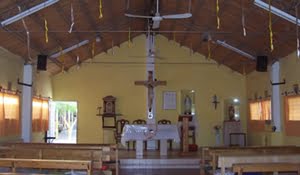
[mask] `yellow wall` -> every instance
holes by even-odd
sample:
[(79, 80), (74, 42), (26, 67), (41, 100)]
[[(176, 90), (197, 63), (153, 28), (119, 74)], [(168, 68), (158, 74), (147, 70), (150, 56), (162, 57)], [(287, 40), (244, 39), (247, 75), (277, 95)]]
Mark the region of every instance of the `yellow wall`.
[[(114, 95), (117, 99), (117, 112), (122, 113), (123, 117), (132, 121), (138, 118), (146, 119), (146, 88), (134, 85), (134, 80), (146, 80), (146, 69), (145, 65), (114, 65), (90, 64), (87, 60), (79, 70), (74, 68), (70, 72), (54, 76), (53, 81), (54, 100), (73, 100), (78, 101), (79, 110), (78, 129), (78, 143), (94, 142), (98, 143), (105, 142), (113, 142), (112, 132), (102, 130), (100, 117), (96, 116), (98, 106), (102, 106), (102, 97), (109, 95)], [(180, 113), (180, 94), (181, 90), (186, 89), (195, 90), (196, 98), (196, 111), (199, 123), (197, 142), (200, 145), (215, 145), (215, 140), (213, 128), (214, 124), (222, 124), (224, 115), (223, 100), (232, 97), (238, 97), (241, 101), (241, 113), (243, 125), (245, 130), (246, 100), (245, 81), (243, 76), (234, 72), (224, 66), (191, 64), (187, 65), (165, 65), (159, 64), (155, 66), (156, 72), (155, 77), (159, 80), (167, 80), (167, 86), (160, 86), (156, 87), (156, 97), (157, 119), (165, 118), (170, 120), (175, 124)], [(203, 56), (196, 54), (189, 56), (189, 50), (183, 48), (161, 36), (157, 37), (156, 45), (159, 50), (159, 55), (166, 58), (156, 61), (167, 62), (181, 62), (192, 61), (197, 62), (201, 61), (205, 62), (214, 63), (213, 61), (207, 61)], [(134, 46), (129, 49), (126, 42), (119, 48), (114, 49), (116, 55), (112, 56), (110, 51), (106, 54), (97, 55), (93, 60), (94, 62), (101, 61), (114, 61), (118, 62), (135, 61), (145, 61), (145, 58), (129, 57), (130, 56), (140, 56), (145, 55), (145, 36), (143, 35), (133, 39)], [(177, 91), (177, 110), (162, 110), (162, 95), (163, 91)], [(212, 97), (215, 93), (221, 102), (216, 111), (212, 103)], [(107, 138), (109, 134), (110, 138)]]
[[(293, 91), (293, 84), (297, 84), (300, 85), (300, 77), (299, 79), (300, 72), (300, 68), (299, 70), (300, 64), (300, 58), (299, 60), (296, 56), (296, 53), (293, 53), (291, 54), (285, 58), (280, 60), (281, 66), (281, 78), (284, 79), (285, 77), (286, 81), (286, 84), (282, 86), (281, 87), (281, 92), (285, 92), (286, 91), (290, 92)], [(291, 145), (300, 145), (300, 137), (294, 137), (286, 136), (283, 138), (284, 144)], [(281, 105), (282, 107), (282, 116), (284, 116), (283, 100)]]
[[(165, 37), (159, 36), (156, 43), (159, 50), (159, 55), (163, 58), (156, 60), (159, 62), (191, 62), (196, 64), (181, 64), (182, 65), (173, 64), (156, 64), (156, 76), (158, 79), (167, 81), (167, 86), (162, 86), (157, 89), (157, 115), (158, 119), (165, 118), (170, 119), (173, 123), (177, 123), (178, 115), (182, 113), (180, 106), (181, 99), (181, 90), (195, 90), (195, 96), (196, 114), (198, 122), (197, 139), (196, 138), (198, 146), (211, 145), (215, 145), (215, 138), (213, 126), (217, 124), (221, 124), (226, 117), (224, 113), (224, 100), (235, 97), (240, 99), (241, 103), (240, 107), (241, 113), (241, 120), (244, 132), (246, 129), (246, 123), (245, 118), (246, 114), (245, 101), (246, 103), (245, 78), (241, 74), (234, 72), (228, 68), (223, 66), (218, 66), (213, 60), (208, 60), (203, 56), (196, 53), (191, 55), (189, 48), (181, 47), (172, 41), (168, 41)], [(177, 110), (163, 110), (162, 107), (163, 91), (176, 91), (177, 95)], [(216, 94), (220, 102), (221, 102), (215, 111), (212, 97)], [(208, 63), (210, 64), (197, 64), (198, 62)]]
[[(140, 80), (144, 80), (146, 76), (146, 68), (144, 64), (125, 65), (117, 64), (98, 64), (97, 62), (103, 61), (112, 62), (134, 62), (145, 61), (145, 49), (145, 36), (141, 36), (133, 40), (133, 46), (129, 48), (126, 42), (119, 47), (114, 48), (115, 55), (112, 55), (111, 49), (106, 55), (105, 53), (98, 55), (93, 59), (93, 64), (90, 60), (83, 63), (80, 69), (74, 68), (68, 72), (63, 74), (61, 73), (53, 78), (53, 84), (54, 100), (73, 101), (78, 101), (78, 131), (77, 135), (78, 139), (78, 143), (94, 143), (113, 142), (114, 140), (113, 135), (111, 130), (103, 132), (102, 127), (102, 122), (101, 117), (95, 115), (98, 113), (97, 107), (103, 106), (102, 98), (108, 95), (112, 95), (117, 98), (116, 105), (116, 112), (122, 114), (123, 116), (117, 118), (125, 118), (131, 121), (137, 118), (144, 118), (146, 106), (146, 93), (145, 88), (135, 86), (133, 81)], [(140, 57), (135, 57), (129, 58), (129, 56), (142, 56)]]
[[(292, 91), (293, 84), (300, 83), (299, 76), (300, 72), (299, 68), (300, 64), (299, 59), (296, 58), (296, 54), (293, 53), (284, 58), (280, 59), (280, 70), (281, 80), (286, 79), (286, 84), (279, 87), (282, 94), (285, 91)], [(269, 72), (265, 73), (253, 72), (247, 76), (247, 94), (248, 98), (254, 98), (254, 94), (256, 93), (260, 96), (264, 97), (264, 91), (267, 90), (269, 91), (269, 94), (271, 94), (270, 76), (270, 67)], [(289, 137), (285, 135), (284, 126), (284, 113), (283, 96), (281, 96), (281, 117), (282, 131), (269, 134), (268, 137), (268, 143), (272, 145), (300, 145), (300, 137)], [(266, 134), (262, 133), (249, 133), (249, 143), (253, 145), (263, 145), (264, 143)]]
[[(33, 92), (34, 95), (40, 95), (43, 97), (48, 97), (52, 98), (52, 84), (51, 77), (50, 73), (49, 73), (45, 71), (41, 71), (39, 72), (35, 71), (35, 67), (34, 70), (34, 75), (33, 79), (34, 83)], [(32, 142), (44, 142), (44, 133), (33, 133), (32, 138)]]
[[(13, 54), (6, 50), (2, 48), (0, 48), (0, 85), (5, 88), (7, 88), (8, 82), (12, 82), (12, 90), (18, 90), (22, 91), (22, 86), (17, 85), (17, 80), (19, 77), (21, 82), (22, 81), (23, 73), (23, 66), (24, 62), (23, 59), (18, 56)], [(46, 72), (42, 72), (38, 73), (34, 71), (34, 85), (33, 89), (37, 92), (36, 95), (40, 95), (48, 97), (52, 97), (52, 91), (51, 80), (49, 74)], [(10, 137), (0, 138), (0, 141), (18, 140), (21, 136), (8, 136)], [(33, 137), (33, 141), (42, 141), (42, 137), (44, 136), (39, 133), (34, 133)]]

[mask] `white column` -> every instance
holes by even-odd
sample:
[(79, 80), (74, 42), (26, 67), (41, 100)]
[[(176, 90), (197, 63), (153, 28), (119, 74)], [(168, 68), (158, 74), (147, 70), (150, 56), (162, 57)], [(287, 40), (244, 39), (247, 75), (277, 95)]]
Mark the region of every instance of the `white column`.
[[(272, 111), (272, 123), (275, 127), (276, 125), (276, 132), (282, 131), (281, 130), (281, 106), (280, 104), (281, 100), (280, 89), (280, 85), (276, 85), (272, 86), (272, 96), (271, 101), (272, 107), (271, 105)], [(280, 78), (280, 64), (278, 61), (274, 63), (271, 68), (271, 80), (273, 83), (277, 83), (281, 81)]]
[(138, 158), (143, 157), (143, 140), (136, 140), (136, 157)]
[(163, 156), (161, 157), (166, 156), (167, 156), (167, 140), (165, 139), (161, 139), (160, 142), (160, 156)]
[[(154, 88), (153, 93), (153, 100), (152, 104), (151, 117), (149, 117), (149, 109), (147, 109), (147, 122), (149, 129), (153, 129), (154, 130), (156, 128), (149, 128), (151, 127), (155, 127), (156, 121), (156, 95), (155, 89), (157, 88)], [(152, 56), (150, 56), (150, 51), (155, 51), (154, 42), (155, 37), (154, 36), (149, 34), (147, 37), (146, 42), (146, 49), (147, 57), (146, 61), (149, 63), (153, 63), (155, 62), (155, 58)], [(153, 150), (156, 149), (156, 141), (152, 140), (148, 140), (147, 143), (147, 149)], [(153, 64), (147, 64), (146, 71), (146, 72), (151, 71), (153, 72), (153, 76), (155, 79), (155, 65)], [(147, 98), (147, 102), (148, 103), (148, 100)], [(147, 106), (149, 105), (147, 104)]]
[[(154, 51), (154, 41), (155, 37), (154, 36), (149, 34), (147, 37), (146, 42), (146, 52), (147, 56), (146, 61), (149, 63), (153, 63), (155, 62), (155, 58), (150, 56), (150, 51)], [(152, 111), (151, 113), (152, 117), (149, 117), (149, 109), (147, 109), (147, 124), (155, 124), (155, 120), (156, 104), (156, 100), (155, 89), (154, 87), (153, 94)], [(148, 71), (152, 71), (153, 73), (153, 77), (155, 77), (155, 65), (153, 64), (147, 64), (146, 70), (147, 72), (147, 77), (148, 75)], [(147, 103), (148, 103), (148, 99), (147, 98)], [(148, 108), (148, 104), (147, 105)]]
[[(32, 134), (32, 87), (30, 86), (23, 85), (22, 92), (22, 105), (21, 107), (22, 111), (21, 115), (22, 127), (22, 138), (24, 142), (31, 142)], [(33, 70), (32, 65), (28, 64), (26, 64), (24, 65), (23, 76), (23, 83), (26, 84), (30, 85), (32, 84), (33, 74)]]

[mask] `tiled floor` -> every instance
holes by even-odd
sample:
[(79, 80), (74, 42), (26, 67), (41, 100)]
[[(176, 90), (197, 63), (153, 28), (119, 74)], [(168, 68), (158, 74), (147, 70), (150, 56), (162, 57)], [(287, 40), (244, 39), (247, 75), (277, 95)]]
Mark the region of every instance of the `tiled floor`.
[[(184, 154), (178, 150), (171, 150), (173, 151), (168, 151), (168, 155), (165, 157), (163, 158), (171, 159), (175, 159), (173, 158), (179, 159), (177, 158), (182, 159), (180, 158), (184, 159), (188, 158), (189, 159), (200, 159), (201, 157), (201, 151), (195, 152), (184, 153)], [(125, 149), (120, 149), (119, 152), (119, 159), (125, 159), (136, 158), (135, 150), (129, 150), (129, 151)], [(148, 151), (144, 151), (144, 156), (140, 159), (146, 159), (161, 158), (159, 150), (146, 150)]]
[(119, 175), (200, 175), (200, 169), (121, 169), (119, 173)]
[[(184, 154), (177, 150), (169, 151), (167, 156), (161, 157), (158, 150), (151, 150), (145, 151), (143, 157), (136, 158), (135, 151), (133, 150), (128, 151), (126, 150), (120, 150), (119, 153), (120, 164), (124, 163), (123, 164), (123, 168), (120, 168), (119, 175), (200, 175), (200, 169), (198, 166), (201, 159), (201, 151), (196, 152), (192, 152)], [(190, 165), (192, 164), (197, 166), (194, 167)], [(122, 165), (119, 166), (122, 167)]]

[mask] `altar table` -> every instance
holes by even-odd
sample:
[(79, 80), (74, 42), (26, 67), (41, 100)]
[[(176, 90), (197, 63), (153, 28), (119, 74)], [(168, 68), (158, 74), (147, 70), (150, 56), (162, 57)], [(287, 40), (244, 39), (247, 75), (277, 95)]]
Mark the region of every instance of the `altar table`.
[(178, 143), (180, 142), (180, 137), (178, 131), (177, 125), (125, 125), (123, 129), (121, 140), (121, 142), (125, 147), (127, 141), (136, 141), (136, 156), (138, 157), (143, 156), (143, 141), (152, 140), (160, 140), (160, 155), (162, 156), (166, 156), (167, 154), (167, 140), (173, 140)]

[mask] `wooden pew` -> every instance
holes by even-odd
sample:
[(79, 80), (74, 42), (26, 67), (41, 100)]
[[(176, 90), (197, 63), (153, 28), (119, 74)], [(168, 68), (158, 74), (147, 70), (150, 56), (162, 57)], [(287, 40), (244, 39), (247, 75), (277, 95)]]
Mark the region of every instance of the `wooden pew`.
[[(250, 146), (246, 147), (207, 147), (202, 149), (202, 158), (207, 158), (208, 156), (209, 165), (212, 166), (213, 173), (215, 172), (218, 159), (218, 155), (219, 156), (223, 154), (229, 154), (227, 153), (234, 154), (255, 154), (282, 153), (300, 153), (300, 147), (294, 146)], [(200, 166), (204, 167), (205, 163), (205, 159), (201, 161), (202, 165)]]
[(244, 164), (234, 164), (232, 168), (234, 173), (238, 173), (238, 175), (242, 175), (245, 172), (298, 172), (296, 173), (300, 174), (300, 163), (248, 163)]
[(300, 153), (260, 153), (252, 154), (238, 153), (234, 154), (230, 153), (226, 153), (219, 156), (218, 161), (218, 167), (221, 168), (221, 174), (224, 175), (225, 173), (225, 169), (228, 168), (232, 168), (234, 164), (249, 164), (253, 163), (258, 164), (267, 163), (265, 164), (278, 163), (293, 163), (300, 164)]
[(53, 169), (72, 170), (83, 170), (87, 171), (87, 174), (90, 175), (92, 174), (92, 168), (91, 170), (92, 163), (91, 161), (83, 160), (56, 160), (36, 159), (26, 159), (6, 158), (1, 158), (0, 161), (0, 166), (2, 167), (6, 167), (11, 168), (12, 172), (15, 173), (17, 168), (24, 168), (43, 169)]
[(92, 169), (101, 169), (103, 163), (112, 162), (114, 163), (115, 170), (118, 171), (118, 153), (117, 146), (113, 144), (56, 144), (34, 143), (11, 143), (7, 144), (0, 144), (0, 157), (5, 158), (12, 158), (35, 159), (54, 159), (67, 160), (71, 159), (80, 160), (92, 160)]

